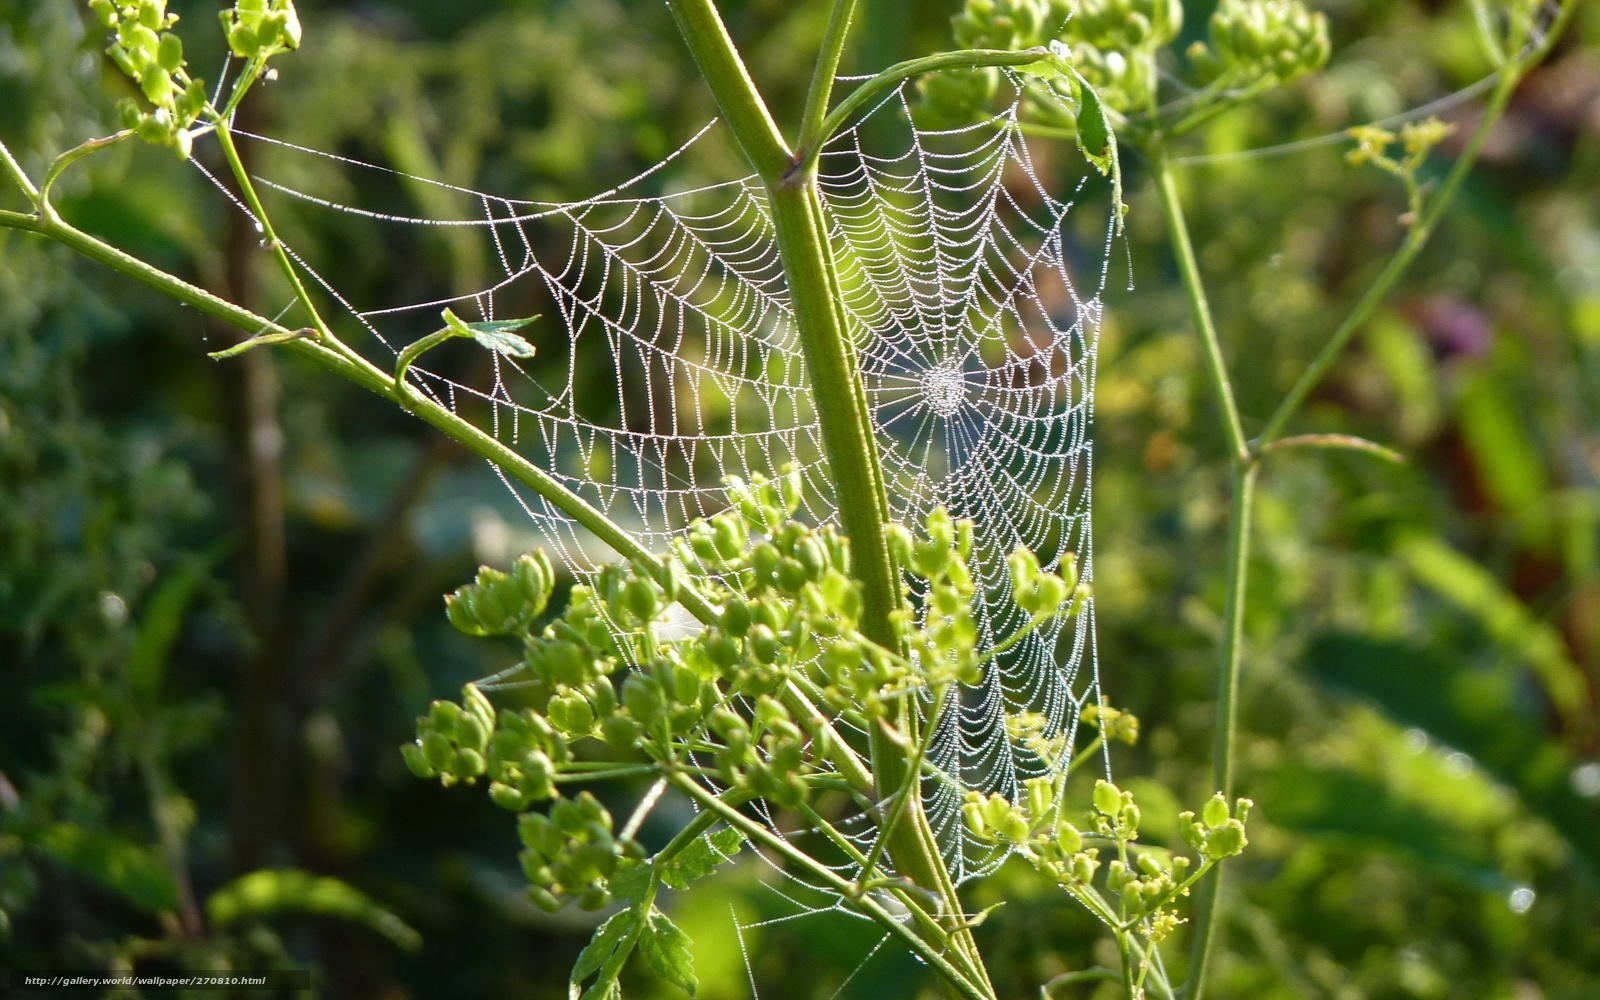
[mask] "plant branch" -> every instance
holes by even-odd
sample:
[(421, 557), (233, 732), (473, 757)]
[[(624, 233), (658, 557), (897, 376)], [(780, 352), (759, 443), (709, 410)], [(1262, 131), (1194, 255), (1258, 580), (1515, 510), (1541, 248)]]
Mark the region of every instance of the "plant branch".
[(817, 146), (827, 134), (822, 129), (842, 53), (858, 0), (835, 0), (808, 92), (797, 140), (799, 148), (803, 150)]
[[(341, 352), (312, 339), (293, 337), (281, 346), (384, 398), (391, 400), (506, 472), (509, 477), (534, 490), (627, 559), (637, 561), (665, 582), (666, 571), (661, 559), (627, 531), (514, 450), (412, 387), (396, 388), (391, 375), (352, 353)], [(0, 214), (0, 225), (40, 234), (199, 311), (253, 335), (287, 335), (295, 332), (147, 263), (64, 222), (15, 213)], [(695, 587), (683, 586), (677, 600), (698, 620), (711, 625), (717, 620), (717, 611)]]
[(1190, 305), (1191, 319), (1204, 351), (1208, 381), (1223, 419), (1232, 460), (1237, 464), (1248, 463), (1251, 459), (1250, 447), (1245, 435), (1207, 297), (1169, 160), (1158, 138), (1148, 147), (1147, 151), (1173, 249)]
[(1477, 161), (1491, 131), (1503, 115), (1524, 74), (1543, 59), (1553, 47), (1578, 6), (1571, 0), (1558, 9), (1542, 39), (1514, 62), (1505, 66), (1485, 105), (1480, 122), (1438, 189), (1399, 247), (1296, 382), (1266, 424), (1258, 439), (1258, 448), (1275, 441), (1315, 387), (1321, 382), (1353, 339), (1428, 242)]
[(888, 68), (861, 84), (841, 101), (824, 119), (814, 139), (801, 147), (791, 174), (809, 173), (814, 166), (822, 145), (859, 111), (879, 96), (905, 80), (920, 75), (945, 69), (1027, 65), (1054, 58), (1051, 51), (1041, 46), (1022, 50), (978, 49), (953, 51), (904, 61)]
[(731, 130), (757, 174), (770, 185), (788, 169), (791, 158), (789, 149), (729, 35), (712, 0), (667, 0), (686, 43)]
[[(1227, 580), (1221, 662), (1217, 678), (1217, 716), (1215, 724), (1214, 783), (1227, 799), (1232, 797), (1237, 708), (1242, 654), (1242, 620), (1248, 589), (1250, 528), (1253, 496), (1259, 465), (1251, 461), (1234, 468), (1229, 528)], [(1223, 867), (1218, 865), (1204, 882), (1198, 903), (1189, 977), (1184, 993), (1187, 1000), (1201, 1000), (1220, 898)]]
[[(680, 774), (671, 777), (674, 785), (754, 842), (759, 843), (846, 898), (851, 898), (855, 887), (835, 872), (819, 863), (764, 827), (745, 816), (687, 777)], [(925, 962), (934, 968), (969, 1000), (993, 1000), (992, 994), (981, 989), (954, 967), (945, 956), (908, 928), (869, 896), (854, 897), (854, 904)]]
[(39, 200), (39, 192), (6, 145), (0, 141), (0, 170), (17, 185), (30, 203), (37, 207)]

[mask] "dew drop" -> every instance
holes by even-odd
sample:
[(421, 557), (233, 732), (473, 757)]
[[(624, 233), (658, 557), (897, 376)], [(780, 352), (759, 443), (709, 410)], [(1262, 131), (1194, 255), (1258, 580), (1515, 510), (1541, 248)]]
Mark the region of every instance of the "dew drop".
[(1528, 886), (1517, 886), (1508, 895), (1508, 905), (1512, 912), (1520, 915), (1528, 912), (1534, 904), (1536, 899), (1536, 892)]

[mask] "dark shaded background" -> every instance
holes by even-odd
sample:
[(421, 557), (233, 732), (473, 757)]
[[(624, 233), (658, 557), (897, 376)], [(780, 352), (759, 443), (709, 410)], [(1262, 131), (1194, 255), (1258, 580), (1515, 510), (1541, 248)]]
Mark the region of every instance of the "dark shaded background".
[[(592, 917), (541, 914), (521, 896), (513, 825), (480, 794), (411, 780), (395, 751), (425, 702), (501, 665), (502, 652), (449, 631), (438, 595), (535, 541), (490, 472), (384, 403), (267, 351), (218, 365), (203, 356), (235, 335), (54, 247), (0, 233), (0, 969), (130, 965), (143, 969), (311, 966), (335, 997), (557, 996)], [(1295, 427), (1362, 434), (1408, 454), (1400, 467), (1355, 454), (1297, 453), (1272, 460), (1260, 501), (1244, 697), (1241, 787), (1261, 805), (1232, 883), (1215, 997), (1595, 998), (1600, 986), (1600, 198), (1600, 15), (1587, 9), (1552, 60), (1528, 79), (1440, 234)], [(659, 2), (305, 3), (306, 43), (249, 107), (246, 127), (414, 172), (528, 197), (579, 198), (654, 163), (711, 116), (710, 103)], [(1110, 295), (1098, 390), (1097, 577), (1101, 659), (1110, 697), (1140, 714), (1146, 736), (1118, 765), (1162, 838), (1162, 818), (1209, 792), (1213, 665), (1220, 621), (1225, 454), (1153, 198), (1133, 160), (1129, 248), (1137, 289)], [(1401, 192), (1377, 171), (1347, 166), (1340, 144), (1185, 167), (1185, 193), (1250, 430), (1254, 430), (1400, 238)], [(1484, 76), (1465, 3), (1330, 1), (1336, 56), (1328, 70), (1216, 125), (1190, 152), (1226, 153), (1320, 135), (1430, 102)], [(261, 310), (282, 300), (254, 232), (166, 151), (122, 145), (73, 172), (60, 190), (63, 214), (122, 247)], [(73, 2), (0, 3), (0, 133), (36, 176), (53, 153), (113, 128), (113, 102), (126, 91)], [(835, 917), (758, 927), (743, 934), (761, 996), (850, 996), (933, 995), (917, 965), (888, 949), (863, 964), (877, 932)], [(1028, 996), (1051, 974), (1115, 959), (1090, 920), (1013, 869), (970, 891), (975, 905), (1008, 901), (980, 930), (1003, 995)], [(483, 284), (484, 247), (394, 247), (332, 212), (284, 212), (291, 242), (365, 297), (416, 299)], [(750, 995), (734, 927), (788, 912), (745, 864), (675, 906), (695, 941), (705, 997)], [(826, 12), (820, 3), (751, 0), (723, 5), (759, 79), (792, 120)], [(848, 67), (860, 71), (947, 46), (948, 3), (867, 0)], [(360, 890), (329, 912), (206, 909), (217, 889), (258, 868), (304, 868)], [(211, 67), (212, 4), (182, 4), (193, 63)], [(1441, 113), (1470, 129), (1470, 100)], [(1188, 3), (1192, 36), (1210, 6)], [(733, 160), (695, 168), (732, 177)]]

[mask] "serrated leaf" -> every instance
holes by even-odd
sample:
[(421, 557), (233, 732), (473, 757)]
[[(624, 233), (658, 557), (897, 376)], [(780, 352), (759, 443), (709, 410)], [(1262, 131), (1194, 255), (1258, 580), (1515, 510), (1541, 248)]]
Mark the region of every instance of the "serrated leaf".
[(259, 919), (282, 914), (305, 913), (339, 918), (364, 925), (406, 950), (414, 950), (421, 945), (421, 936), (397, 916), (354, 887), (340, 880), (294, 869), (266, 869), (249, 873), (220, 888), (206, 902), (206, 912), (211, 923), (222, 926), (248, 919)]
[(570, 979), (573, 984), (579, 984), (600, 970), (605, 963), (610, 960), (625, 936), (636, 926), (638, 917), (637, 911), (631, 908), (616, 913), (601, 924), (579, 955), (572, 970)]
[(694, 841), (675, 857), (661, 867), (660, 876), (661, 882), (673, 889), (684, 889), (694, 882), (711, 874), (724, 863), (738, 853), (744, 839), (738, 830), (727, 826)]
[(466, 323), (448, 309), (444, 309), (442, 314), (449, 328), (458, 335), (472, 338), (483, 347), (509, 357), (518, 358), (533, 358), (537, 349), (525, 339), (514, 332), (531, 324), (541, 317), (537, 316), (520, 319)]
[(623, 903), (636, 903), (642, 901), (649, 886), (652, 865), (645, 861), (634, 859), (623, 859), (619, 863), (616, 871), (609, 880), (609, 888), (614, 897)]
[(663, 913), (652, 906), (648, 913), (640, 940), (640, 950), (650, 967), (667, 980), (693, 996), (699, 984), (693, 968), (692, 942), (688, 935)]

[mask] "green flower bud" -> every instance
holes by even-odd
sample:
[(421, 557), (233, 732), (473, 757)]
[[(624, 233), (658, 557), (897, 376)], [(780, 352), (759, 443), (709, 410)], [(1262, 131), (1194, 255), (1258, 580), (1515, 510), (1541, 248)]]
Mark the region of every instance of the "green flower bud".
[(602, 737), (607, 744), (615, 748), (623, 748), (635, 745), (642, 735), (643, 729), (639, 722), (630, 716), (622, 714), (610, 714), (603, 719), (601, 725)]
[(531, 901), (542, 910), (551, 913), (555, 913), (561, 909), (561, 901), (549, 891), (539, 886), (530, 886), (527, 892)]
[(1095, 784), (1092, 795), (1093, 804), (1098, 812), (1107, 816), (1115, 816), (1123, 805), (1122, 793), (1115, 785), (1101, 778)]
[(420, 735), (420, 748), (427, 762), (435, 771), (449, 773), (453, 771), (456, 761), (455, 749), (449, 738), (439, 731), (431, 730)]
[(515, 812), (520, 811), (526, 807), (527, 801), (522, 791), (513, 786), (498, 782), (493, 782), (489, 788), (489, 794), (491, 799), (496, 805), (509, 811)]
[(621, 694), (623, 703), (630, 715), (644, 727), (652, 726), (661, 719), (665, 709), (665, 699), (658, 680), (648, 675), (634, 674), (624, 682)]
[(752, 626), (747, 636), (747, 646), (758, 662), (762, 664), (774, 664), (782, 653), (782, 645), (773, 630), (765, 624)]
[(480, 718), (469, 714), (464, 714), (457, 720), (454, 730), (455, 741), (461, 746), (477, 752), (483, 751), (488, 745), (490, 732), (483, 724)]
[(1064, 853), (1069, 855), (1076, 854), (1083, 849), (1083, 839), (1079, 830), (1069, 822), (1062, 820), (1056, 824), (1054, 832), (1054, 843)]
[(1205, 804), (1201, 816), (1206, 825), (1214, 829), (1223, 826), (1231, 818), (1227, 803), (1222, 793), (1218, 792)]
[(421, 745), (414, 742), (400, 746), (400, 751), (407, 767), (414, 776), (420, 779), (431, 779), (437, 775), (437, 770), (430, 762)]

